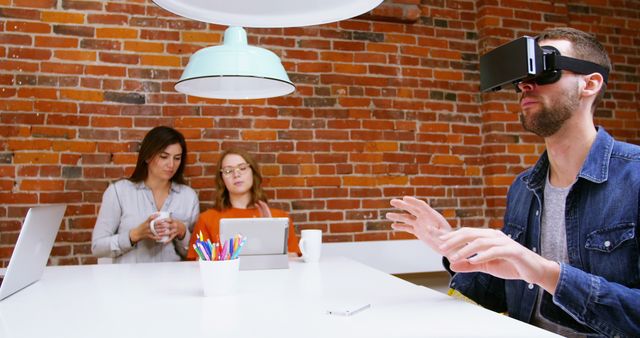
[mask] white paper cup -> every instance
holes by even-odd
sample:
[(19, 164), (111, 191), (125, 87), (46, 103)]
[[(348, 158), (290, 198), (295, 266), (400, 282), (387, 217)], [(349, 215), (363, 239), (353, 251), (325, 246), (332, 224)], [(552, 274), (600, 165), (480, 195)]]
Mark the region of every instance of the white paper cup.
[(301, 238), (299, 242), (299, 247), (301, 251), (302, 255), (304, 261), (308, 263), (313, 262), (318, 262), (320, 258), (321, 254), (322, 236), (322, 230), (314, 229), (301, 230)]
[(199, 260), (200, 273), (205, 297), (212, 297), (229, 295), (234, 293), (237, 284), (239, 271), (239, 258), (237, 259), (222, 261), (209, 261)]
[[(157, 236), (158, 234), (155, 228), (156, 224), (160, 222), (168, 219), (171, 217), (171, 213), (167, 211), (161, 211), (156, 213), (158, 216), (149, 223), (150, 229), (153, 234)], [(169, 236), (163, 236), (160, 240), (156, 241), (162, 243), (167, 243), (169, 240)]]

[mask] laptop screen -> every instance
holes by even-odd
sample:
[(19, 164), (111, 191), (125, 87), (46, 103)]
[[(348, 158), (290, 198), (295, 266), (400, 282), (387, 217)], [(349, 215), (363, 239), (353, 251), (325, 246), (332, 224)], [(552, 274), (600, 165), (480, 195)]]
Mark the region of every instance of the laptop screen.
[(0, 300), (7, 297), (39, 280), (43, 273), (53, 246), (54, 245), (56, 236), (66, 209), (66, 205), (50, 205), (30, 208), (23, 224), (0, 287)]

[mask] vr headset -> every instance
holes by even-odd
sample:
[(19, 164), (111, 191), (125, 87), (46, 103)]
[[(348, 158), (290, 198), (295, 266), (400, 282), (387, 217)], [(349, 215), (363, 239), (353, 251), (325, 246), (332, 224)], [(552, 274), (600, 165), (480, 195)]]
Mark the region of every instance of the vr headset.
[(603, 76), (605, 84), (607, 83), (609, 70), (595, 63), (560, 55), (559, 51), (551, 46), (539, 46), (535, 37), (524, 36), (494, 49), (480, 57), (480, 79), (482, 92), (496, 91), (507, 85), (514, 85), (515, 89), (519, 91), (517, 84), (521, 82), (534, 82), (539, 85), (551, 84), (559, 80), (561, 76), (561, 70), (568, 70), (580, 74), (590, 74), (596, 72)]

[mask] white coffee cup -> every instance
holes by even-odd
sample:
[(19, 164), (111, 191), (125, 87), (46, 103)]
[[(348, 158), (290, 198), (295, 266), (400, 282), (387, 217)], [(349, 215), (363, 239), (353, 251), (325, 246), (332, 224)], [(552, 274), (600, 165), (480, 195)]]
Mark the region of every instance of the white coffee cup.
[(299, 247), (302, 253), (303, 260), (308, 263), (313, 262), (318, 262), (320, 258), (321, 254), (322, 238), (322, 230), (314, 229), (301, 230), (301, 238), (299, 242)]
[[(171, 213), (167, 211), (161, 211), (156, 213), (157, 217), (150, 222), (149, 224), (151, 232), (156, 236), (158, 236), (158, 232), (156, 230), (155, 225), (159, 223), (165, 221), (171, 217)], [(169, 240), (169, 236), (167, 235), (162, 237), (157, 241), (163, 243), (167, 243)]]

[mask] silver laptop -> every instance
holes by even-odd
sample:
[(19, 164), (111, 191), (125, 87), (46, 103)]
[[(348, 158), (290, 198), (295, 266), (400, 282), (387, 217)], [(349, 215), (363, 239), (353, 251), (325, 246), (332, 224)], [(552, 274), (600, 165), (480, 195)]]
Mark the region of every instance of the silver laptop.
[(29, 209), (19, 235), (7, 268), (0, 272), (0, 300), (1, 300), (32, 284), (40, 279), (46, 266), (51, 251), (67, 205), (51, 205), (49, 206), (40, 206)]
[(247, 237), (247, 241), (240, 253), (240, 270), (277, 269), (285, 269), (289, 267), (288, 262), (287, 250), (289, 219), (285, 217), (281, 218), (270, 218), (263, 217), (259, 218), (224, 218), (220, 220), (220, 240), (227, 240), (237, 234), (240, 234)]

